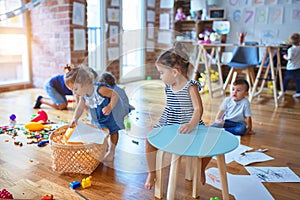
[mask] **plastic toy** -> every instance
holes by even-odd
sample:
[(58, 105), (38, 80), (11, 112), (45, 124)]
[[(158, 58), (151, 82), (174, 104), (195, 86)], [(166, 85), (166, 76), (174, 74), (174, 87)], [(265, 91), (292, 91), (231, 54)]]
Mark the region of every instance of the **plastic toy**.
[(49, 125), (44, 125), (38, 122), (30, 122), (26, 124), (25, 123), (25, 128), (29, 130), (30, 131), (39, 131), (45, 129), (45, 128), (50, 129), (53, 127)]
[(51, 194), (47, 194), (43, 196), (41, 200), (53, 200), (53, 195)]
[(16, 116), (17, 115), (14, 114), (10, 115), (9, 120), (11, 125), (12, 124), (16, 124)]
[(65, 144), (67, 144), (69, 139), (73, 133), (75, 128), (71, 128), (69, 127), (66, 131), (63, 137), (63, 141), (61, 141)]
[(39, 147), (43, 147), (44, 146), (48, 143), (49, 143), (49, 140), (44, 140), (39, 142), (38, 142), (37, 146)]
[(183, 11), (183, 8), (179, 7), (177, 10), (177, 12), (175, 18), (176, 21), (182, 20), (186, 18), (186, 17)]
[(91, 180), (89, 180), (93, 177), (91, 176), (88, 177), (83, 179), (82, 178), (81, 186), (82, 188), (86, 188), (91, 186)]
[(0, 190), (0, 199), (13, 199), (13, 195), (5, 189), (4, 188), (1, 192)]
[(48, 119), (48, 117), (47, 113), (43, 110), (39, 110), (37, 114), (34, 118), (31, 119), (31, 122), (35, 122), (46, 123)]
[(219, 198), (217, 197), (211, 197), (210, 200), (219, 200)]
[(80, 188), (81, 187), (81, 183), (77, 181), (72, 181), (74, 182), (70, 182), (70, 187), (73, 189)]
[(131, 124), (129, 120), (124, 120), (125, 129), (128, 131), (131, 129)]

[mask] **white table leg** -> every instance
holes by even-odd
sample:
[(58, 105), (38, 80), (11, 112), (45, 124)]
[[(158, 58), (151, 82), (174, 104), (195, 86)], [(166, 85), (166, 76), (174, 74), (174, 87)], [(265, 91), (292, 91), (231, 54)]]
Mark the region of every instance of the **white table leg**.
[(172, 154), (171, 164), (170, 169), (169, 178), (167, 194), (167, 200), (172, 200), (175, 198), (176, 182), (177, 184), (178, 169), (180, 158), (180, 156), (175, 154)]
[(193, 157), (193, 180), (192, 193), (192, 197), (194, 198), (198, 198), (200, 195), (201, 176), (202, 162), (202, 158), (197, 157)]
[(222, 188), (222, 192), (223, 200), (229, 200), (229, 194), (227, 178), (226, 171), (225, 157), (223, 153), (222, 155), (218, 155), (217, 158), (217, 163), (219, 171), (221, 182)]
[(190, 181), (194, 178), (192, 176), (193, 172), (192, 157), (185, 157), (186, 162), (185, 171), (185, 179), (189, 181)]
[(163, 163), (165, 152), (161, 151), (162, 150), (157, 150), (156, 161), (156, 178), (154, 191), (155, 195), (156, 198), (161, 199), (163, 198), (163, 174), (164, 176), (163, 169)]

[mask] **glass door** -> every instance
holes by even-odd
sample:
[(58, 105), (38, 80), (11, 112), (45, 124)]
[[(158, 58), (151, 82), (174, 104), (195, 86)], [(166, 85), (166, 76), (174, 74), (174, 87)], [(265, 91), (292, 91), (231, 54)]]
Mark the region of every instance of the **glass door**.
[(143, 29), (145, 26), (145, 18), (144, 14), (145, 6), (145, 0), (122, 0), (122, 20), (121, 27), (122, 25), (121, 48), (121, 56), (120, 58), (121, 62), (120, 69), (121, 75), (121, 79), (120, 77), (121, 82), (125, 82), (144, 79), (144, 51), (145, 37), (145, 33)]
[(88, 34), (88, 65), (99, 73), (101, 73), (104, 69), (106, 65), (106, 59), (105, 61), (106, 56), (105, 52), (106, 45), (104, 35), (105, 37), (105, 31), (103, 27), (105, 27), (105, 5), (106, 1), (92, 0), (87, 0), (87, 12)]

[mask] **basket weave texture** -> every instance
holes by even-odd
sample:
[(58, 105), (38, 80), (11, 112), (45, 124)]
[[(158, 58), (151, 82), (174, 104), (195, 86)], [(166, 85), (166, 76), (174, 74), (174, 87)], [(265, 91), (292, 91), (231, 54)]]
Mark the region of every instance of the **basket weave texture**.
[(107, 139), (108, 133), (104, 140), (103, 144), (92, 143), (76, 144), (63, 144), (62, 141), (64, 135), (69, 126), (65, 125), (53, 131), (50, 136), (50, 144), (52, 152), (51, 154), (52, 158), (52, 169), (57, 172), (61, 174), (65, 173), (78, 174), (90, 174), (97, 168), (104, 156), (106, 152), (107, 146)]

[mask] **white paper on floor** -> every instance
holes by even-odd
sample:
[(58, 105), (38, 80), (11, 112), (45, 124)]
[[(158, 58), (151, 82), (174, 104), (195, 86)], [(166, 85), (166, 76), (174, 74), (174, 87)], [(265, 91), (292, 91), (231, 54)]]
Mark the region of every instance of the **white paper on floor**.
[(245, 167), (248, 172), (249, 172), (251, 176), (253, 176), (257, 179), (262, 182), (300, 182), (300, 178), (288, 167)]
[[(254, 177), (249, 175), (233, 175), (229, 173), (227, 173), (228, 185), (229, 193), (233, 195), (234, 196), (236, 200), (252, 200), (257, 199), (270, 200), (274, 200), (274, 199), (267, 189), (265, 188), (263, 184)], [(206, 177), (206, 183), (211, 185), (221, 190), (221, 182), (218, 169), (216, 168), (210, 168), (205, 171)]]
[(79, 142), (90, 143), (94, 143), (103, 144), (104, 140), (104, 139), (107, 134), (106, 132), (98, 128), (95, 128), (86, 124), (85, 124), (82, 122), (78, 122), (78, 123), (73, 133), (69, 139), (68, 142)]
[(242, 155), (237, 156), (239, 157), (235, 157), (235, 161), (242, 165), (246, 166), (247, 165), (252, 163), (261, 162), (272, 160), (275, 158), (269, 156), (264, 153), (260, 152), (248, 152), (250, 153), (245, 153)]
[[(230, 152), (225, 154), (225, 160), (226, 164), (227, 164), (235, 160), (235, 158), (238, 158), (241, 154), (242, 153), (253, 149), (253, 148), (243, 145), (240, 144), (236, 149)], [(216, 159), (215, 155), (213, 158)]]

